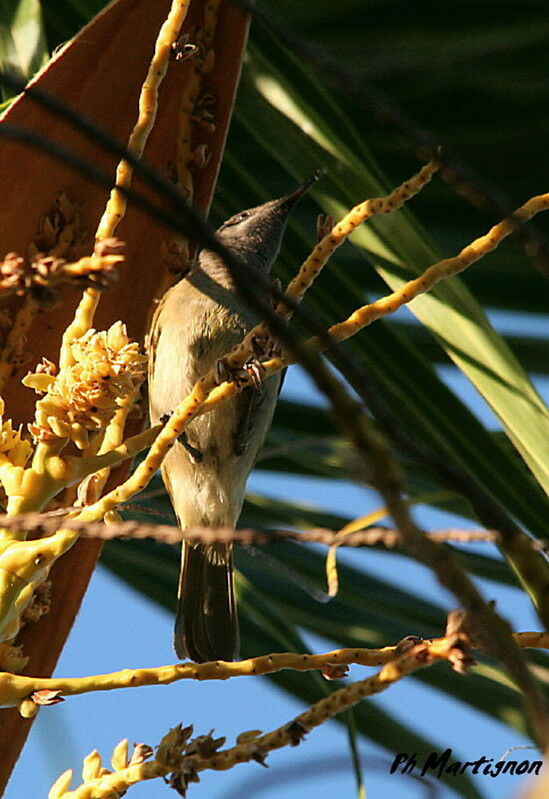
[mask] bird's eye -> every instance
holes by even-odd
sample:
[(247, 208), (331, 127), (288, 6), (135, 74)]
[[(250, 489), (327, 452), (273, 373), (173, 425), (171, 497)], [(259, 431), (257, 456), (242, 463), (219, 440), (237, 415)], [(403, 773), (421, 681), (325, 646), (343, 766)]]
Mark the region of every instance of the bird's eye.
[(247, 219), (250, 215), (250, 211), (243, 211), (232, 217), (225, 222), (222, 226), (224, 228), (230, 226), (235, 225)]

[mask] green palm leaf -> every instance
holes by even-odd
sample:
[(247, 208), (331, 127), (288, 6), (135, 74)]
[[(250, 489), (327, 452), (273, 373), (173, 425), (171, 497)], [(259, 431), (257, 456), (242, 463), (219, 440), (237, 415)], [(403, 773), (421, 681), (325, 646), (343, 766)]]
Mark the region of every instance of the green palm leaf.
[[(42, 22), (41, 6), (39, 0), (0, 0), (0, 69), (20, 79), (29, 79), (48, 59), (48, 52)], [(8, 100), (9, 94), (0, 86), (0, 98)]]

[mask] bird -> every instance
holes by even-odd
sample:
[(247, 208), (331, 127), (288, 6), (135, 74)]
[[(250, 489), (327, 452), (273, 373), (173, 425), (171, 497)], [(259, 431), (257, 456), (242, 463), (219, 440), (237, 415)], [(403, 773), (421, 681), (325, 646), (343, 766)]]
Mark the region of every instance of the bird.
[[(201, 525), (234, 529), (242, 509), (247, 481), (271, 424), (281, 383), (279, 372), (254, 386), (247, 386), (240, 393), (190, 422), (164, 459), (161, 472), (179, 524), (183, 529)], [(187, 275), (166, 292), (156, 309), (149, 334), (149, 416), (153, 425), (165, 420), (192, 389), (197, 380), (222, 362), (223, 358), (260, 320), (239, 295), (227, 266), (219, 255), (202, 248)], [(220, 660), (231, 661), (239, 658), (239, 630), (233, 574), (232, 543), (201, 544), (183, 542), (174, 637), (174, 646), (178, 658), (201, 662)], [(290, 212), (320, 174), (316, 173), (295, 190), (279, 198), (240, 212), (225, 221), (216, 232), (217, 238), (231, 254), (260, 275), (267, 277), (279, 253)]]

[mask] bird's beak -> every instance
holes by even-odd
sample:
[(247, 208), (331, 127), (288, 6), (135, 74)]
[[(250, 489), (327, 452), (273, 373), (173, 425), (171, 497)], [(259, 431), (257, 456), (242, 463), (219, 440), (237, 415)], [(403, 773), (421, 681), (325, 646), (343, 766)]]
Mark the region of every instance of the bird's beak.
[(284, 206), (289, 212), (303, 195), (308, 191), (310, 187), (320, 179), (325, 173), (325, 169), (318, 169), (305, 181), (292, 192), (280, 198), (278, 202), (281, 206)]

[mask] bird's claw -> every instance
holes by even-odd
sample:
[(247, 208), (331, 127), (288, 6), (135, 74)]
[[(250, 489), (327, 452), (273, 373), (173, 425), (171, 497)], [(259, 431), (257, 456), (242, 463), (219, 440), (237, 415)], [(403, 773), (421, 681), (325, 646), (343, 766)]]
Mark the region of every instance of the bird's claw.
[(281, 347), (277, 340), (269, 336), (260, 337), (253, 335), (250, 340), (251, 354), (245, 362), (242, 367), (236, 367), (231, 365), (226, 358), (220, 358), (216, 363), (214, 368), (216, 384), (219, 385), (224, 382), (234, 382), (238, 389), (249, 385), (259, 391), (266, 373), (263, 362), (281, 355)]
[(263, 362), (281, 356), (281, 349), (279, 341), (275, 338), (271, 336), (265, 336), (261, 338), (254, 336), (250, 340), (252, 354), (246, 363), (245, 367), (251, 375), (252, 382), (256, 388), (259, 388), (259, 384), (265, 376), (266, 370)]
[(327, 214), (319, 214), (317, 218), (317, 241), (321, 242), (320, 241), (324, 238), (330, 234), (335, 224), (335, 220), (334, 216)]
[(259, 359), (250, 359), (244, 366), (250, 385), (257, 390), (259, 390), (261, 386), (262, 380), (265, 374), (265, 370)]
[(216, 381), (218, 385), (224, 382), (233, 382), (239, 389), (247, 385), (251, 385), (255, 388), (259, 388), (261, 384), (261, 380), (264, 369), (261, 363), (256, 358), (251, 358), (241, 367), (232, 367), (222, 358), (216, 363), (215, 370)]

